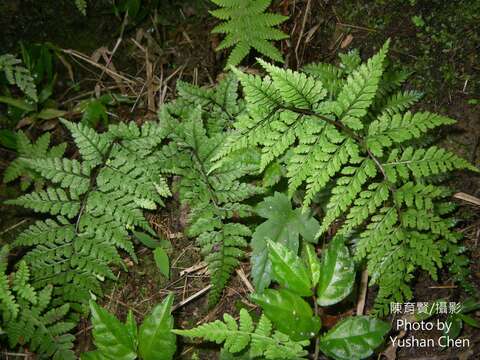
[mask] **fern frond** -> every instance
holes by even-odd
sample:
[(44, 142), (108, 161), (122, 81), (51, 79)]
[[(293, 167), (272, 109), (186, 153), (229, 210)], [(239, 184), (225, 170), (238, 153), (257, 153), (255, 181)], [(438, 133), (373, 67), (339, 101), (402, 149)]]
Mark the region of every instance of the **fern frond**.
[(389, 46), (388, 40), (378, 53), (369, 59), (367, 63), (360, 66), (348, 76), (346, 83), (339, 94), (336, 103), (336, 114), (342, 123), (354, 130), (359, 130), (364, 127), (361, 121), (362, 117), (366, 115), (368, 108), (372, 103), (377, 91), (378, 86), (384, 69), (383, 63)]
[(265, 315), (262, 315), (257, 325), (255, 331), (251, 316), (245, 309), (241, 309), (239, 324), (228, 314), (224, 314), (223, 322), (219, 320), (205, 324), (190, 330), (172, 330), (176, 334), (189, 337), (199, 337), (219, 344), (224, 343), (223, 348), (229, 352), (234, 354), (239, 352), (250, 346), (250, 353), (251, 358), (263, 356), (267, 359), (281, 359), (290, 360), (304, 358), (308, 353), (302, 348), (308, 345), (308, 341), (302, 341), (296, 342), (292, 340), (287, 336), (277, 331), (272, 332), (272, 324)]
[(75, 5), (77, 8), (82, 14), (82, 15), (86, 16), (87, 2), (87, 0), (73, 0), (75, 1)]
[[(31, 269), (31, 288), (24, 284), (27, 278), (23, 265), (19, 268), (18, 277), (14, 279), (14, 291), (18, 288), (17, 297), (38, 304), (39, 310), (34, 316), (42, 316), (43, 328), (35, 329), (38, 320), (24, 319), (20, 323), (26, 336), (17, 332), (22, 329), (16, 324), (11, 325), (13, 344), (20, 340), (19, 334), (29, 341), (31, 350), (48, 354), (49, 358), (71, 358), (71, 335), (65, 334), (76, 325), (61, 320), (70, 308), (68, 304), (72, 303), (76, 311), (80, 311), (93, 295), (102, 295), (102, 280), (115, 279), (111, 265), (124, 265), (119, 250), (124, 250), (136, 261), (132, 240), (127, 230), (137, 226), (154, 234), (142, 212), (144, 208), (152, 209), (162, 203), (162, 198), (170, 194), (166, 181), (161, 175), (161, 169), (154, 154), (165, 135), (163, 128), (153, 123), (147, 123), (139, 127), (133, 123), (113, 125), (107, 132), (100, 134), (81, 124), (75, 124), (62, 120), (66, 127), (70, 130), (82, 156), (82, 161), (47, 157), (36, 161), (24, 161), (50, 182), (60, 186), (24, 195), (7, 203), (27, 207), (56, 217), (36, 222), (19, 235), (14, 244), (30, 248), (22, 259)], [(50, 305), (50, 295), (40, 293), (35, 301), (32, 290), (46, 287), (54, 285), (52, 295), (54, 299)], [(31, 152), (34, 145), (20, 136), (20, 148)], [(39, 151), (43, 154), (48, 150), (48, 138), (41, 141), (42, 147)]]
[(260, 170), (277, 161), (285, 165), (289, 196), (301, 195), (305, 209), (320, 196), (328, 199), (321, 228), (316, 237), (326, 233), (334, 222), (343, 222), (337, 233), (355, 240), (357, 260), (366, 260), (372, 283), (379, 285), (376, 309), (381, 312), (388, 309), (388, 301), (404, 301), (412, 296), (409, 284), (416, 268), (424, 269), (435, 279), (437, 269), (447, 263), (449, 257), (458, 258), (458, 274), (464, 274), (465, 265), (454, 246), (459, 239), (452, 230), (451, 204), (442, 200), (449, 194), (444, 188), (434, 185), (434, 176), (458, 169), (479, 170), (458, 156), (438, 147), (415, 147), (430, 129), (455, 123), (451, 118), (427, 112), (413, 113), (406, 111), (419, 97), (419, 93), (401, 90), (400, 86), (410, 74), (404, 71), (394, 71), (387, 67), (386, 55), (389, 45), (388, 40), (377, 54), (362, 65), (358, 53), (342, 54), (340, 67), (316, 63), (303, 69), (310, 75), (281, 69), (261, 61), (268, 76), (248, 75), (233, 69), (243, 87), (246, 103), (246, 112), (237, 117), (233, 130), (214, 157), (218, 165), (224, 164), (237, 150), (259, 147), (261, 155)]
[(18, 345), (29, 345), (29, 349), (38, 353), (41, 358), (64, 359), (76, 359), (73, 350), (74, 335), (68, 334), (77, 324), (65, 320), (69, 312), (70, 308), (68, 303), (46, 311), (51, 302), (52, 286), (48, 285), (38, 292), (34, 288), (29, 282), (30, 272), (25, 261), (19, 261), (17, 272), (11, 274), (13, 287), (9, 288), (5, 267), (2, 262), (0, 277), (0, 289), (4, 291), (0, 292), (0, 308), (2, 312), (0, 327), (6, 331), (10, 347), (14, 347)]
[(244, 0), (235, 2), (212, 1), (221, 8), (210, 11), (210, 14), (225, 22), (216, 26), (211, 33), (219, 33), (226, 34), (226, 36), (217, 48), (217, 51), (228, 48), (233, 46), (234, 48), (227, 61), (227, 65), (237, 65), (247, 56), (251, 48), (276, 61), (283, 62), (282, 55), (270, 42), (272, 40), (282, 40), (289, 36), (274, 27), (286, 21), (287, 17), (277, 14), (265, 13), (272, 0)]
[[(226, 137), (223, 126), (216, 126), (212, 123), (219, 120), (222, 125), (225, 118), (218, 113), (219, 109), (231, 116), (236, 116), (241, 108), (236, 95), (237, 83), (230, 77), (223, 80), (215, 89), (207, 90), (181, 85), (180, 98), (174, 103), (163, 108), (160, 113), (160, 122), (168, 132), (169, 143), (165, 145), (157, 158), (163, 169), (181, 176), (177, 187), (181, 203), (190, 209), (187, 233), (190, 237), (195, 237), (208, 264), (213, 287), (208, 298), (211, 305), (217, 301), (236, 266), (243, 255), (247, 243), (245, 238), (251, 235), (248, 227), (232, 222), (232, 218), (241, 218), (252, 213), (252, 208), (243, 201), (261, 192), (256, 186), (243, 182), (242, 178), (250, 173), (258, 171), (258, 157), (251, 151), (232, 153), (230, 158), (221, 164), (214, 161), (218, 150)], [(190, 102), (189, 111), (183, 111), (182, 102)], [(193, 92), (199, 96), (190, 97)]]
[(81, 155), (84, 163), (92, 168), (102, 163), (111, 144), (107, 137), (96, 132), (91, 128), (81, 123), (74, 123), (61, 119), (62, 124), (64, 124), (71, 133)]
[(38, 101), (37, 89), (36, 88), (35, 81), (29, 70), (22, 65), (21, 66), (21, 61), (11, 54), (0, 55), (0, 71), (4, 73), (7, 80), (9, 84), (18, 86), (22, 92), (26, 94), (29, 98), (36, 102)]
[(10, 163), (4, 173), (3, 182), (8, 183), (22, 177), (21, 187), (24, 191), (30, 186), (31, 182), (35, 182), (36, 187), (41, 188), (43, 183), (41, 175), (30, 166), (31, 164), (44, 159), (49, 159), (60, 158), (64, 153), (67, 145), (64, 143), (54, 146), (49, 149), (50, 139), (51, 138), (50, 133), (46, 133), (39, 137), (36, 142), (31, 142), (29, 138), (22, 131), (16, 132), (16, 141), (18, 157)]

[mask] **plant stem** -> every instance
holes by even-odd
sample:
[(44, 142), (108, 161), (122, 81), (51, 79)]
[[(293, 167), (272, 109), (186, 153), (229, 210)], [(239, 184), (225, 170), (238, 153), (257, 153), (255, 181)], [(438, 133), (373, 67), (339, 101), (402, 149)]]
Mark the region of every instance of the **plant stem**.
[[(314, 353), (313, 360), (317, 360), (319, 356), (319, 350), (320, 352), (319, 343), (319, 338), (318, 333), (315, 340), (315, 348)], [(313, 299), (314, 303), (314, 310), (315, 316), (319, 316), (319, 308), (318, 306), (316, 297), (314, 295)]]

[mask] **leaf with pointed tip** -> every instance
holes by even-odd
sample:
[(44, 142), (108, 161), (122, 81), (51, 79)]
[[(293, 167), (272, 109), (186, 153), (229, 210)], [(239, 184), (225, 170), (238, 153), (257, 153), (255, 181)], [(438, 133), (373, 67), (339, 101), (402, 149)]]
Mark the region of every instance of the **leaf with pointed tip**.
[(282, 286), (301, 296), (309, 296), (313, 295), (309, 273), (302, 261), (297, 255), (282, 244), (272, 242), (271, 240), (267, 240), (269, 251), (269, 257), (272, 263), (272, 271), (273, 279), (277, 281)]
[(137, 355), (134, 343), (128, 332), (127, 327), (123, 324), (113, 315), (92, 301), (90, 303), (90, 307), (92, 319), (94, 342), (100, 352), (108, 359), (129, 360), (136, 359)]
[(157, 247), (154, 251), (154, 259), (157, 266), (160, 271), (166, 278), (170, 278), (170, 269), (169, 258), (167, 254), (163, 248), (159, 247)]
[(268, 250), (266, 244), (267, 237), (276, 243), (280, 243), (295, 253), (298, 253), (299, 241), (299, 234), (307, 241), (312, 242), (315, 240), (315, 235), (319, 228), (319, 224), (317, 220), (308, 214), (302, 213), (301, 209), (293, 209), (289, 198), (285, 195), (281, 193), (275, 192), (274, 196), (265, 198), (262, 202), (257, 205), (256, 211), (260, 216), (269, 219), (257, 227), (252, 237), (252, 258), (251, 256), (253, 284), (256, 290), (261, 293), (271, 283), (271, 263), (268, 257)]
[(306, 265), (309, 270), (311, 282), (313, 287), (317, 285), (319, 281), (321, 272), (321, 264), (314, 247), (310, 244), (305, 243), (303, 249), (303, 258)]
[(132, 310), (130, 309), (128, 313), (127, 318), (125, 324), (130, 337), (132, 338), (134, 345), (136, 349), (138, 345), (138, 333), (137, 324), (134, 317)]
[(317, 303), (322, 306), (328, 306), (337, 303), (345, 298), (352, 290), (355, 278), (354, 262), (349, 253), (348, 248), (344, 245), (344, 241), (342, 237), (336, 236), (330, 243), (322, 258), (321, 265), (321, 272), (317, 292)]
[(338, 360), (349, 360), (364, 359), (372, 355), (374, 349), (380, 345), (383, 341), (383, 337), (390, 331), (390, 324), (375, 318), (367, 316), (357, 316), (347, 318), (338, 323), (327, 333), (320, 338), (320, 348), (326, 355)]
[(316, 335), (319, 331), (321, 326), (320, 318), (314, 315), (312, 310), (309, 304), (299, 296), (286, 289), (275, 290), (271, 289), (266, 289), (263, 294), (253, 294), (252, 298), (254, 302), (261, 306), (265, 314), (272, 322), (279, 331), (290, 336), (293, 340), (297, 341), (309, 339)]
[(171, 293), (163, 302), (155, 307), (149, 316), (145, 318), (139, 330), (139, 353), (143, 360), (171, 360), (176, 351), (176, 337), (171, 331), (173, 327), (173, 317), (171, 314), (171, 309), (173, 301), (173, 296)]

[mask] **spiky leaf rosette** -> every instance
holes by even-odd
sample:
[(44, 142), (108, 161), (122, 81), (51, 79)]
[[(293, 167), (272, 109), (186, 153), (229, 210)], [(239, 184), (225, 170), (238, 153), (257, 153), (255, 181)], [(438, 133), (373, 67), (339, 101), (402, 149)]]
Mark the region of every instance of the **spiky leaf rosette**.
[(74, 336), (67, 333), (77, 325), (65, 319), (69, 309), (68, 303), (55, 307), (51, 305), (52, 289), (51, 284), (38, 291), (30, 284), (30, 270), (25, 261), (20, 261), (16, 272), (6, 275), (6, 257), (9, 248), (5, 246), (2, 250), (0, 256), (0, 327), (6, 332), (10, 348), (28, 345), (30, 350), (36, 352), (41, 359), (67, 360), (76, 358), (73, 349)]
[(260, 192), (259, 188), (242, 181), (243, 177), (257, 169), (255, 153), (247, 152), (237, 154), (229, 161), (218, 167), (212, 160), (227, 134), (223, 129), (228, 127), (232, 117), (236, 115), (241, 107), (236, 101), (237, 84), (228, 76), (216, 89), (208, 90), (197, 88), (190, 85), (180, 84), (180, 97), (176, 102), (165, 105), (160, 113), (160, 121), (168, 135), (169, 141), (159, 156), (159, 162), (165, 171), (179, 175), (180, 179), (176, 187), (179, 193), (181, 204), (189, 208), (188, 236), (195, 237), (208, 264), (213, 287), (210, 293), (209, 301), (211, 305), (217, 301), (231, 274), (243, 256), (247, 243), (246, 238), (251, 235), (250, 229), (237, 220), (252, 213), (252, 208), (243, 201)]
[(29, 248), (24, 258), (32, 270), (32, 284), (36, 288), (54, 285), (55, 302), (59, 304), (70, 302), (87, 304), (92, 294), (101, 294), (101, 281), (106, 278), (115, 278), (110, 266), (123, 262), (118, 250), (124, 250), (136, 260), (132, 242), (127, 229), (139, 228), (153, 232), (142, 214), (142, 209), (155, 209), (158, 204), (163, 204), (162, 198), (171, 194), (152, 153), (163, 139), (160, 127), (152, 122), (139, 127), (135, 123), (112, 125), (107, 132), (100, 134), (85, 125), (73, 123), (63, 120), (63, 124), (70, 130), (81, 157), (80, 161), (61, 158), (46, 158), (28, 161), (28, 166), (57, 187), (49, 187), (45, 190), (24, 195), (7, 203), (32, 209), (37, 212), (49, 214), (51, 218), (37, 221), (19, 235), (14, 244)]
[(249, 358), (263, 357), (266, 359), (282, 359), (289, 360), (306, 358), (307, 353), (303, 348), (309, 344), (309, 340), (299, 341), (293, 341), (286, 335), (278, 331), (274, 331), (272, 324), (266, 316), (262, 315), (256, 327), (254, 326), (252, 318), (246, 309), (240, 309), (240, 315), (239, 324), (228, 314), (224, 314), (224, 321), (217, 320), (211, 323), (205, 324), (190, 330), (172, 330), (176, 334), (189, 337), (199, 337), (219, 344), (224, 343), (223, 349), (233, 354), (242, 352), (249, 346)]
[[(376, 307), (379, 312), (386, 312), (389, 300), (401, 301), (412, 296), (408, 283), (416, 269), (423, 269), (435, 278), (437, 269), (444, 264), (465, 264), (458, 241), (459, 236), (452, 228), (454, 223), (449, 215), (448, 191), (434, 183), (432, 177), (459, 169), (478, 170), (466, 161), (446, 150), (435, 146), (423, 146), (421, 141), (427, 132), (440, 126), (454, 124), (454, 119), (428, 112), (412, 113), (407, 109), (420, 98), (418, 93), (400, 90), (400, 86), (407, 76), (406, 72), (395, 72), (385, 66), (385, 60), (389, 41), (363, 65), (357, 52), (342, 56), (340, 66), (316, 64), (305, 67), (305, 72), (285, 70), (259, 60), (267, 72), (267, 76), (251, 75), (234, 70), (242, 85), (245, 96), (247, 113), (237, 117), (235, 129), (214, 158), (221, 164), (232, 154), (253, 146), (261, 148), (261, 170), (280, 159), (285, 163), (290, 196), (302, 189), (304, 208), (308, 207), (321, 192), (330, 195), (318, 236), (324, 235), (334, 222), (345, 219), (339, 230), (340, 234), (355, 240), (356, 256), (358, 260), (367, 259), (372, 284), (381, 285)], [(464, 273), (459, 266), (449, 266), (458, 273)]]
[(225, 34), (225, 37), (219, 45), (216, 50), (221, 50), (234, 47), (227, 61), (227, 65), (237, 65), (247, 56), (252, 48), (256, 50), (260, 53), (278, 62), (283, 62), (282, 56), (278, 49), (270, 43), (271, 40), (281, 40), (289, 37), (279, 29), (275, 28), (289, 18), (282, 15), (265, 12), (271, 3), (271, 0), (211, 0), (221, 8), (209, 12), (217, 18), (224, 21), (213, 29), (211, 33), (218, 33)]

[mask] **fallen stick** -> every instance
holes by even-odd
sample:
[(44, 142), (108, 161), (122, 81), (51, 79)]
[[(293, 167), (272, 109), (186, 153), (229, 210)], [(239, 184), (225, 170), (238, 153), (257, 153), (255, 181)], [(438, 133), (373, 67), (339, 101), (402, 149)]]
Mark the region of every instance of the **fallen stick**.
[(178, 303), (172, 307), (172, 312), (183, 306), (207, 292), (211, 289), (212, 285), (211, 284), (194, 294)]

